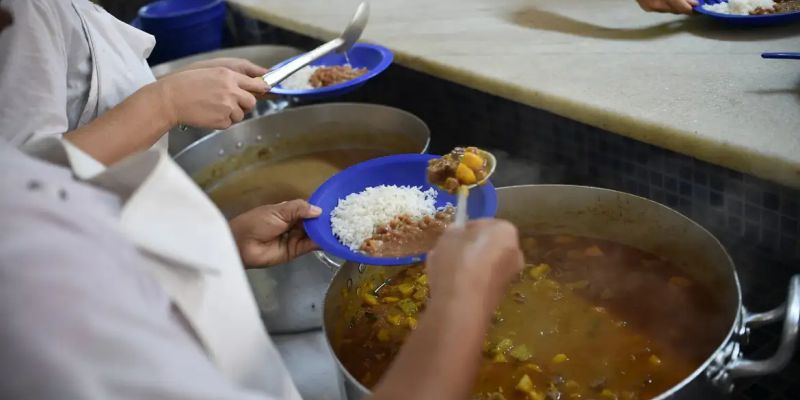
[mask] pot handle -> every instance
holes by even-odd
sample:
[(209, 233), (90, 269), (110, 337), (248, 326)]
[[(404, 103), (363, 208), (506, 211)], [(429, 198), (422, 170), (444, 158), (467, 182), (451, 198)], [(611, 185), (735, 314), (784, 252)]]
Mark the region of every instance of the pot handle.
[(331, 270), (335, 272), (340, 268), (341, 268), (345, 261), (339, 262), (335, 260), (324, 252), (319, 250), (315, 250), (317, 251), (313, 251), (314, 256), (321, 262), (327, 266)]
[(713, 383), (730, 392), (733, 388), (732, 379), (766, 375), (779, 371), (785, 367), (793, 357), (797, 344), (800, 327), (800, 274), (791, 277), (786, 303), (772, 310), (761, 313), (751, 313), (745, 310), (743, 312), (743, 325), (738, 333), (740, 339), (746, 340), (750, 329), (782, 320), (784, 321), (779, 347), (772, 357), (762, 360), (753, 360), (745, 358), (741, 350), (739, 341), (735, 340), (728, 345), (718, 359), (716, 365), (722, 367), (708, 369)]

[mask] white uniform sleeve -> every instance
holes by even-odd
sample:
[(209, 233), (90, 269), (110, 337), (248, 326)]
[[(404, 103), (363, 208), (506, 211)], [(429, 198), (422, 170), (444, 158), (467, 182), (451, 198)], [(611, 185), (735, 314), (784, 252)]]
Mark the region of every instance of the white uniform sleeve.
[[(0, 34), (0, 104), (0, 124), (3, 128), (0, 134), (0, 138), (18, 146), (24, 143), (34, 136), (47, 136), (60, 135), (68, 130), (67, 103), (67, 65), (68, 59), (64, 23), (63, 6), (53, 6), (50, 1), (38, 0), (1, 0), (0, 4), (12, 13), (15, 22)], [(58, 0), (68, 4), (68, 0)]]
[[(0, 213), (3, 217), (0, 234), (0, 340), (0, 399), (170, 399), (181, 400), (242, 399), (268, 399), (265, 395), (241, 388), (222, 375), (183, 326), (168, 297), (156, 282), (136, 268), (138, 252), (113, 229), (104, 228), (104, 215), (85, 211), (98, 206), (87, 202), (78, 185), (71, 187), (55, 179), (37, 177), (29, 182), (0, 172)], [(36, 170), (39, 163), (12, 166), (27, 172)], [(7, 159), (0, 161), (0, 168), (11, 167)], [(60, 180), (69, 181), (67, 173)]]

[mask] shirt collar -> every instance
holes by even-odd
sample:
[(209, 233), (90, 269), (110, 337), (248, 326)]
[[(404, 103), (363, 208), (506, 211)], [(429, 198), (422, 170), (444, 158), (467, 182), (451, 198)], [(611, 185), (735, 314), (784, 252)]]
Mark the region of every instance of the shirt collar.
[(219, 273), (221, 266), (239, 259), (236, 246), (225, 218), (195, 183), (166, 155), (156, 150), (139, 153), (107, 168), (67, 141), (52, 138), (48, 138), (24, 149), (37, 157), (71, 168), (75, 176), (95, 186), (111, 191), (120, 197), (122, 208), (120, 215), (121, 230), (142, 250), (164, 260), (169, 264), (197, 270), (208, 273)]

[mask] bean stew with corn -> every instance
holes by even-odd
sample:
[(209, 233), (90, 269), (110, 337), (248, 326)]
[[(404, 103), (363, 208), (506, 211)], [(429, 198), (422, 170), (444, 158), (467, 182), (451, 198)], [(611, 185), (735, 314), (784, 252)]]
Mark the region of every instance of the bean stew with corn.
[[(614, 242), (566, 235), (523, 235), (521, 241), (528, 266), (511, 286), (495, 314), (482, 351), (482, 364), (473, 389), (473, 399), (478, 400), (647, 399), (658, 395), (690, 375), (716, 348), (727, 328), (722, 304), (706, 286), (685, 273), (690, 266), (678, 267), (665, 258)], [(373, 387), (388, 368), (409, 333), (416, 328), (419, 314), (424, 311), (429, 294), (425, 266), (417, 265), (392, 273), (376, 292), (376, 282), (364, 280), (353, 292), (355, 312), (345, 316), (347, 324), (339, 340), (334, 341), (335, 349), (346, 369), (366, 387)]]

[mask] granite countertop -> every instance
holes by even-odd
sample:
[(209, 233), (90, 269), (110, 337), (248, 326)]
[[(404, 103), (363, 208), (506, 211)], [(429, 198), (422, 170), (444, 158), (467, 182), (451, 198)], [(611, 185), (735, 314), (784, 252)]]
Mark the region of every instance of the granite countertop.
[[(690, 17), (643, 13), (633, 0), (440, 0), (372, 0), (371, 18), (362, 39), (384, 45), (395, 51), (397, 63), (412, 69), (551, 112), (616, 133), (792, 187), (800, 188), (800, 61), (761, 60), (761, 51), (800, 51), (800, 24), (781, 27), (738, 28), (720, 24), (701, 16)], [(359, 1), (332, 3), (325, 0), (228, 0), (250, 16), (282, 28), (327, 41), (343, 29)]]

